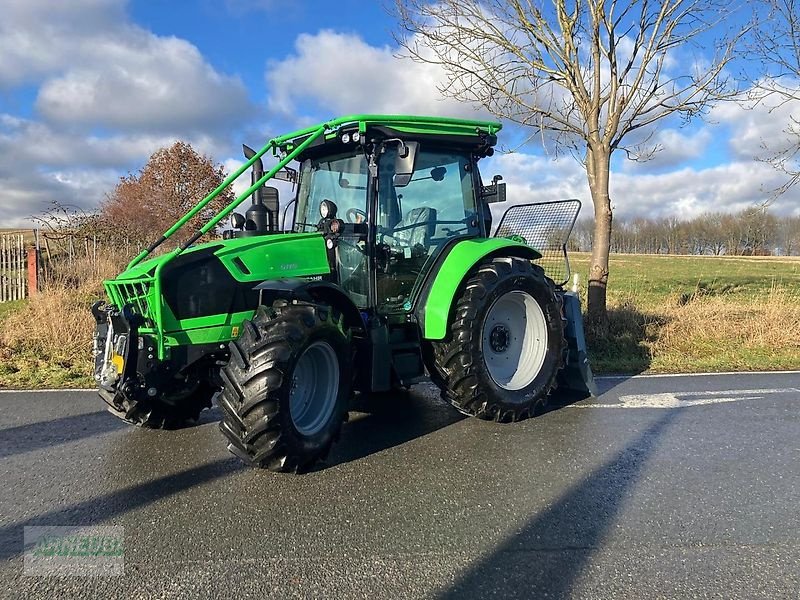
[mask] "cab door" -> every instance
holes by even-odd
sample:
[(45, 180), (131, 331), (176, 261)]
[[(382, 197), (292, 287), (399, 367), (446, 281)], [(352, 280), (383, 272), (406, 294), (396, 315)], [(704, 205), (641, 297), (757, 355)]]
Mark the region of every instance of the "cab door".
[(439, 250), (453, 238), (474, 237), (481, 234), (472, 173), (473, 163), (469, 152), (449, 149), (427, 149), (420, 147), (416, 157), (414, 172), (406, 185), (397, 185), (391, 169), (394, 150), (387, 152), (381, 160), (378, 188), (378, 209), (376, 217), (376, 263), (377, 309), (381, 313), (407, 312), (411, 307), (412, 296), (422, 277), (432, 263)]

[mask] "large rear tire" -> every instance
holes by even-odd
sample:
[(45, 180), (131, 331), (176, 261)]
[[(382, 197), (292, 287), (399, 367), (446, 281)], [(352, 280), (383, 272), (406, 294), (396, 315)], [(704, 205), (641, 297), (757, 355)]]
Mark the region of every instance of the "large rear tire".
[(224, 416), (219, 427), (227, 439), (229, 450), (251, 465), (282, 472), (298, 472), (307, 470), (326, 455), (338, 437), (347, 412), (351, 381), (351, 348), (349, 332), (344, 328), (342, 316), (335, 308), (321, 304), (295, 304), (278, 301), (270, 307), (260, 307), (252, 321), (244, 321), (241, 338), (230, 343), (231, 359), (221, 372), (224, 387), (217, 400)]
[(545, 408), (548, 395), (555, 385), (558, 372), (563, 366), (565, 341), (561, 304), (552, 281), (547, 278), (541, 268), (527, 260), (511, 257), (502, 257), (485, 261), (469, 278), (457, 298), (447, 336), (444, 340), (432, 342), (437, 374), (433, 379), (440, 387), (444, 398), (464, 414), (498, 422), (516, 421), (540, 414)]

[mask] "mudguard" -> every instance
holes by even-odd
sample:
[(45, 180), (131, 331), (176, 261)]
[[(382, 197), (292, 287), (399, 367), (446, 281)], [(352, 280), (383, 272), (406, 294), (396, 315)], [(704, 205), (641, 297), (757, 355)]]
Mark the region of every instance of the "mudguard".
[(359, 310), (346, 293), (338, 286), (333, 283), (322, 280), (308, 280), (300, 278), (283, 278), (264, 281), (253, 288), (261, 293), (259, 304), (270, 305), (275, 299), (282, 299), (290, 301), (323, 302), (335, 306), (342, 311), (346, 325), (351, 328), (364, 329), (364, 323)]
[(458, 289), (470, 271), (479, 261), (489, 256), (513, 256), (534, 260), (540, 258), (541, 254), (531, 247), (517, 240), (506, 238), (480, 238), (460, 241), (453, 246), (439, 260), (429, 273), (416, 304), (415, 313), (425, 339), (438, 340), (446, 336), (450, 312)]

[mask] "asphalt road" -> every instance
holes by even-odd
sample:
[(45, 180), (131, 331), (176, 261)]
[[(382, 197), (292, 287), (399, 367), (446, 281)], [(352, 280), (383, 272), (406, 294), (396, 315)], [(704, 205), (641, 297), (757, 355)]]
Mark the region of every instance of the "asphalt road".
[[(330, 459), (311, 475), (291, 476), (244, 468), (226, 451), (212, 409), (196, 427), (174, 432), (131, 429), (103, 410), (101, 401), (89, 392), (1, 393), (0, 406), (0, 596), (12, 598), (236, 598), (259, 597), (376, 598), (436, 597), (445, 598), (800, 598), (800, 374), (770, 374), (601, 380), (602, 397), (569, 405), (516, 425), (500, 425), (464, 418), (439, 402), (430, 385), (417, 386), (411, 394), (370, 412), (354, 413)], [(23, 529), (25, 525), (123, 525), (124, 577), (32, 577), (23, 575)]]

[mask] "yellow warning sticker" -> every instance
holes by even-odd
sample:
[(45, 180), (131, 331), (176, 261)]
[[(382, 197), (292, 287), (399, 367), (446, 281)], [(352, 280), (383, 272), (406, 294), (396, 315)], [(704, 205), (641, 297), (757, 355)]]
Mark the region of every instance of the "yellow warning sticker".
[(239, 326), (232, 326), (231, 335), (233, 338), (238, 337), (239, 333)]

